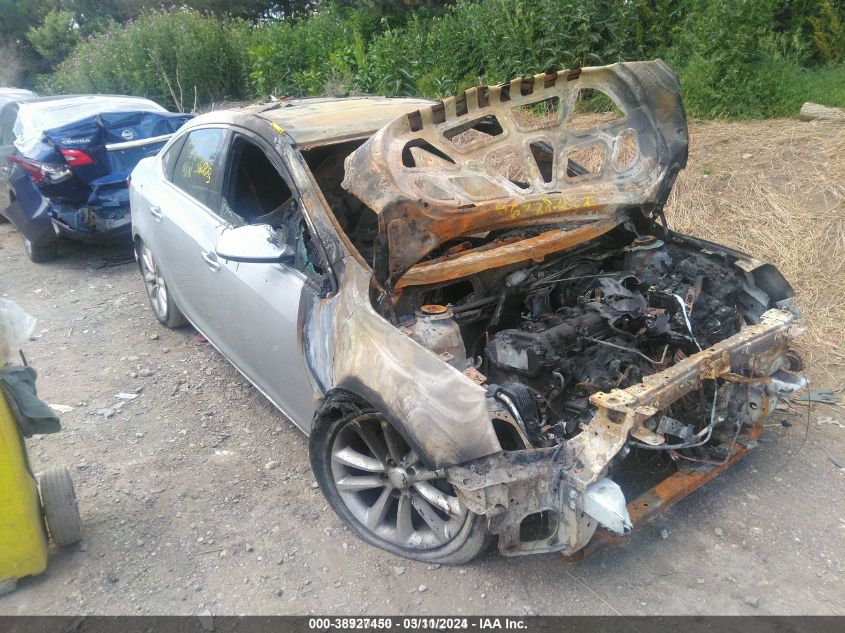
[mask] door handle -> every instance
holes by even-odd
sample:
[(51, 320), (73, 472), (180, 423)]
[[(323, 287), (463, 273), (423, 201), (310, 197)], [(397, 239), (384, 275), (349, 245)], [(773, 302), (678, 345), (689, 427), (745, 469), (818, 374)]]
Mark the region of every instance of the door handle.
[(161, 207), (155, 206), (150, 206), (149, 210), (151, 215), (153, 219), (159, 222), (163, 219), (163, 213), (160, 208)]
[(211, 270), (217, 272), (220, 268), (220, 263), (217, 259), (217, 255), (212, 252), (202, 251), (201, 255), (203, 259)]

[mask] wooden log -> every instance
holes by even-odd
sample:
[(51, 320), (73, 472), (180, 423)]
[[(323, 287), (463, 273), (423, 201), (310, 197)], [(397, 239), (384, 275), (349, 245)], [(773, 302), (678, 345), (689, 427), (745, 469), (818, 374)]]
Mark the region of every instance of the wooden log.
[(801, 108), (798, 119), (808, 121), (829, 121), (845, 123), (845, 110), (838, 108), (832, 108), (810, 102), (805, 102)]

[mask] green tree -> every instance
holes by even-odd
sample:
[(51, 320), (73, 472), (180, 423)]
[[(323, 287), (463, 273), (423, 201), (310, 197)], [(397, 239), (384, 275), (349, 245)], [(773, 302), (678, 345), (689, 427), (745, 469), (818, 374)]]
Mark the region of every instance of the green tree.
[(0, 0), (0, 64), (2, 64), (2, 84), (29, 87), (38, 72), (43, 72), (42, 60), (26, 38), (27, 31), (41, 21), (43, 17), (56, 7), (56, 0)]
[(808, 22), (812, 29), (811, 37), (823, 61), (837, 64), (845, 62), (845, 8), (832, 0), (820, 0), (818, 7), (819, 11), (818, 15), (808, 17)]
[(7, 42), (16, 42), (23, 39), (29, 28), (40, 23), (44, 16), (52, 10), (57, 9), (57, 2), (53, 0), (0, 0), (0, 40)]
[(181, 110), (191, 110), (195, 100), (199, 104), (244, 96), (246, 89), (245, 80), (247, 76), (245, 49), (250, 27), (242, 21), (216, 18), (187, 8), (146, 14), (123, 26), (113, 23), (106, 33), (94, 36), (78, 45), (70, 56), (57, 68), (55, 73), (44, 78), (43, 87), (47, 93), (121, 93), (148, 97)]
[(68, 11), (52, 11), (45, 16), (41, 25), (30, 29), (27, 34), (28, 39), (47, 64), (51, 66), (58, 64), (65, 59), (82, 39), (82, 35), (74, 14)]

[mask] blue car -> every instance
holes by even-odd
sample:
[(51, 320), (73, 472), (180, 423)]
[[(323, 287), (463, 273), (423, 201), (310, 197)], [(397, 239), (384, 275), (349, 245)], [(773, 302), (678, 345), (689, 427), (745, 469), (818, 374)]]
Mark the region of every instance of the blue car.
[(22, 233), (28, 256), (37, 263), (56, 258), (58, 237), (90, 243), (119, 241), (130, 236), (128, 176), (139, 161), (158, 152), (173, 133), (193, 116), (188, 114), (172, 114), (150, 100), (134, 97), (100, 95), (36, 98), (32, 96), (9, 101), (0, 107), (0, 190), (8, 192), (7, 200), (0, 199), (0, 214)]

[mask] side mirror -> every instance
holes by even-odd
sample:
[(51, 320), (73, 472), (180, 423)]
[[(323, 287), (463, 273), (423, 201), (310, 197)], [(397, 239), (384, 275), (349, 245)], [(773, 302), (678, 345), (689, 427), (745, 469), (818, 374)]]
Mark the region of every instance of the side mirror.
[(280, 241), (276, 232), (271, 226), (264, 224), (250, 225), (229, 229), (223, 232), (216, 244), (215, 251), (218, 256), (224, 259), (237, 262), (262, 263), (278, 263), (290, 259), (293, 255), (293, 251), (285, 244)]

